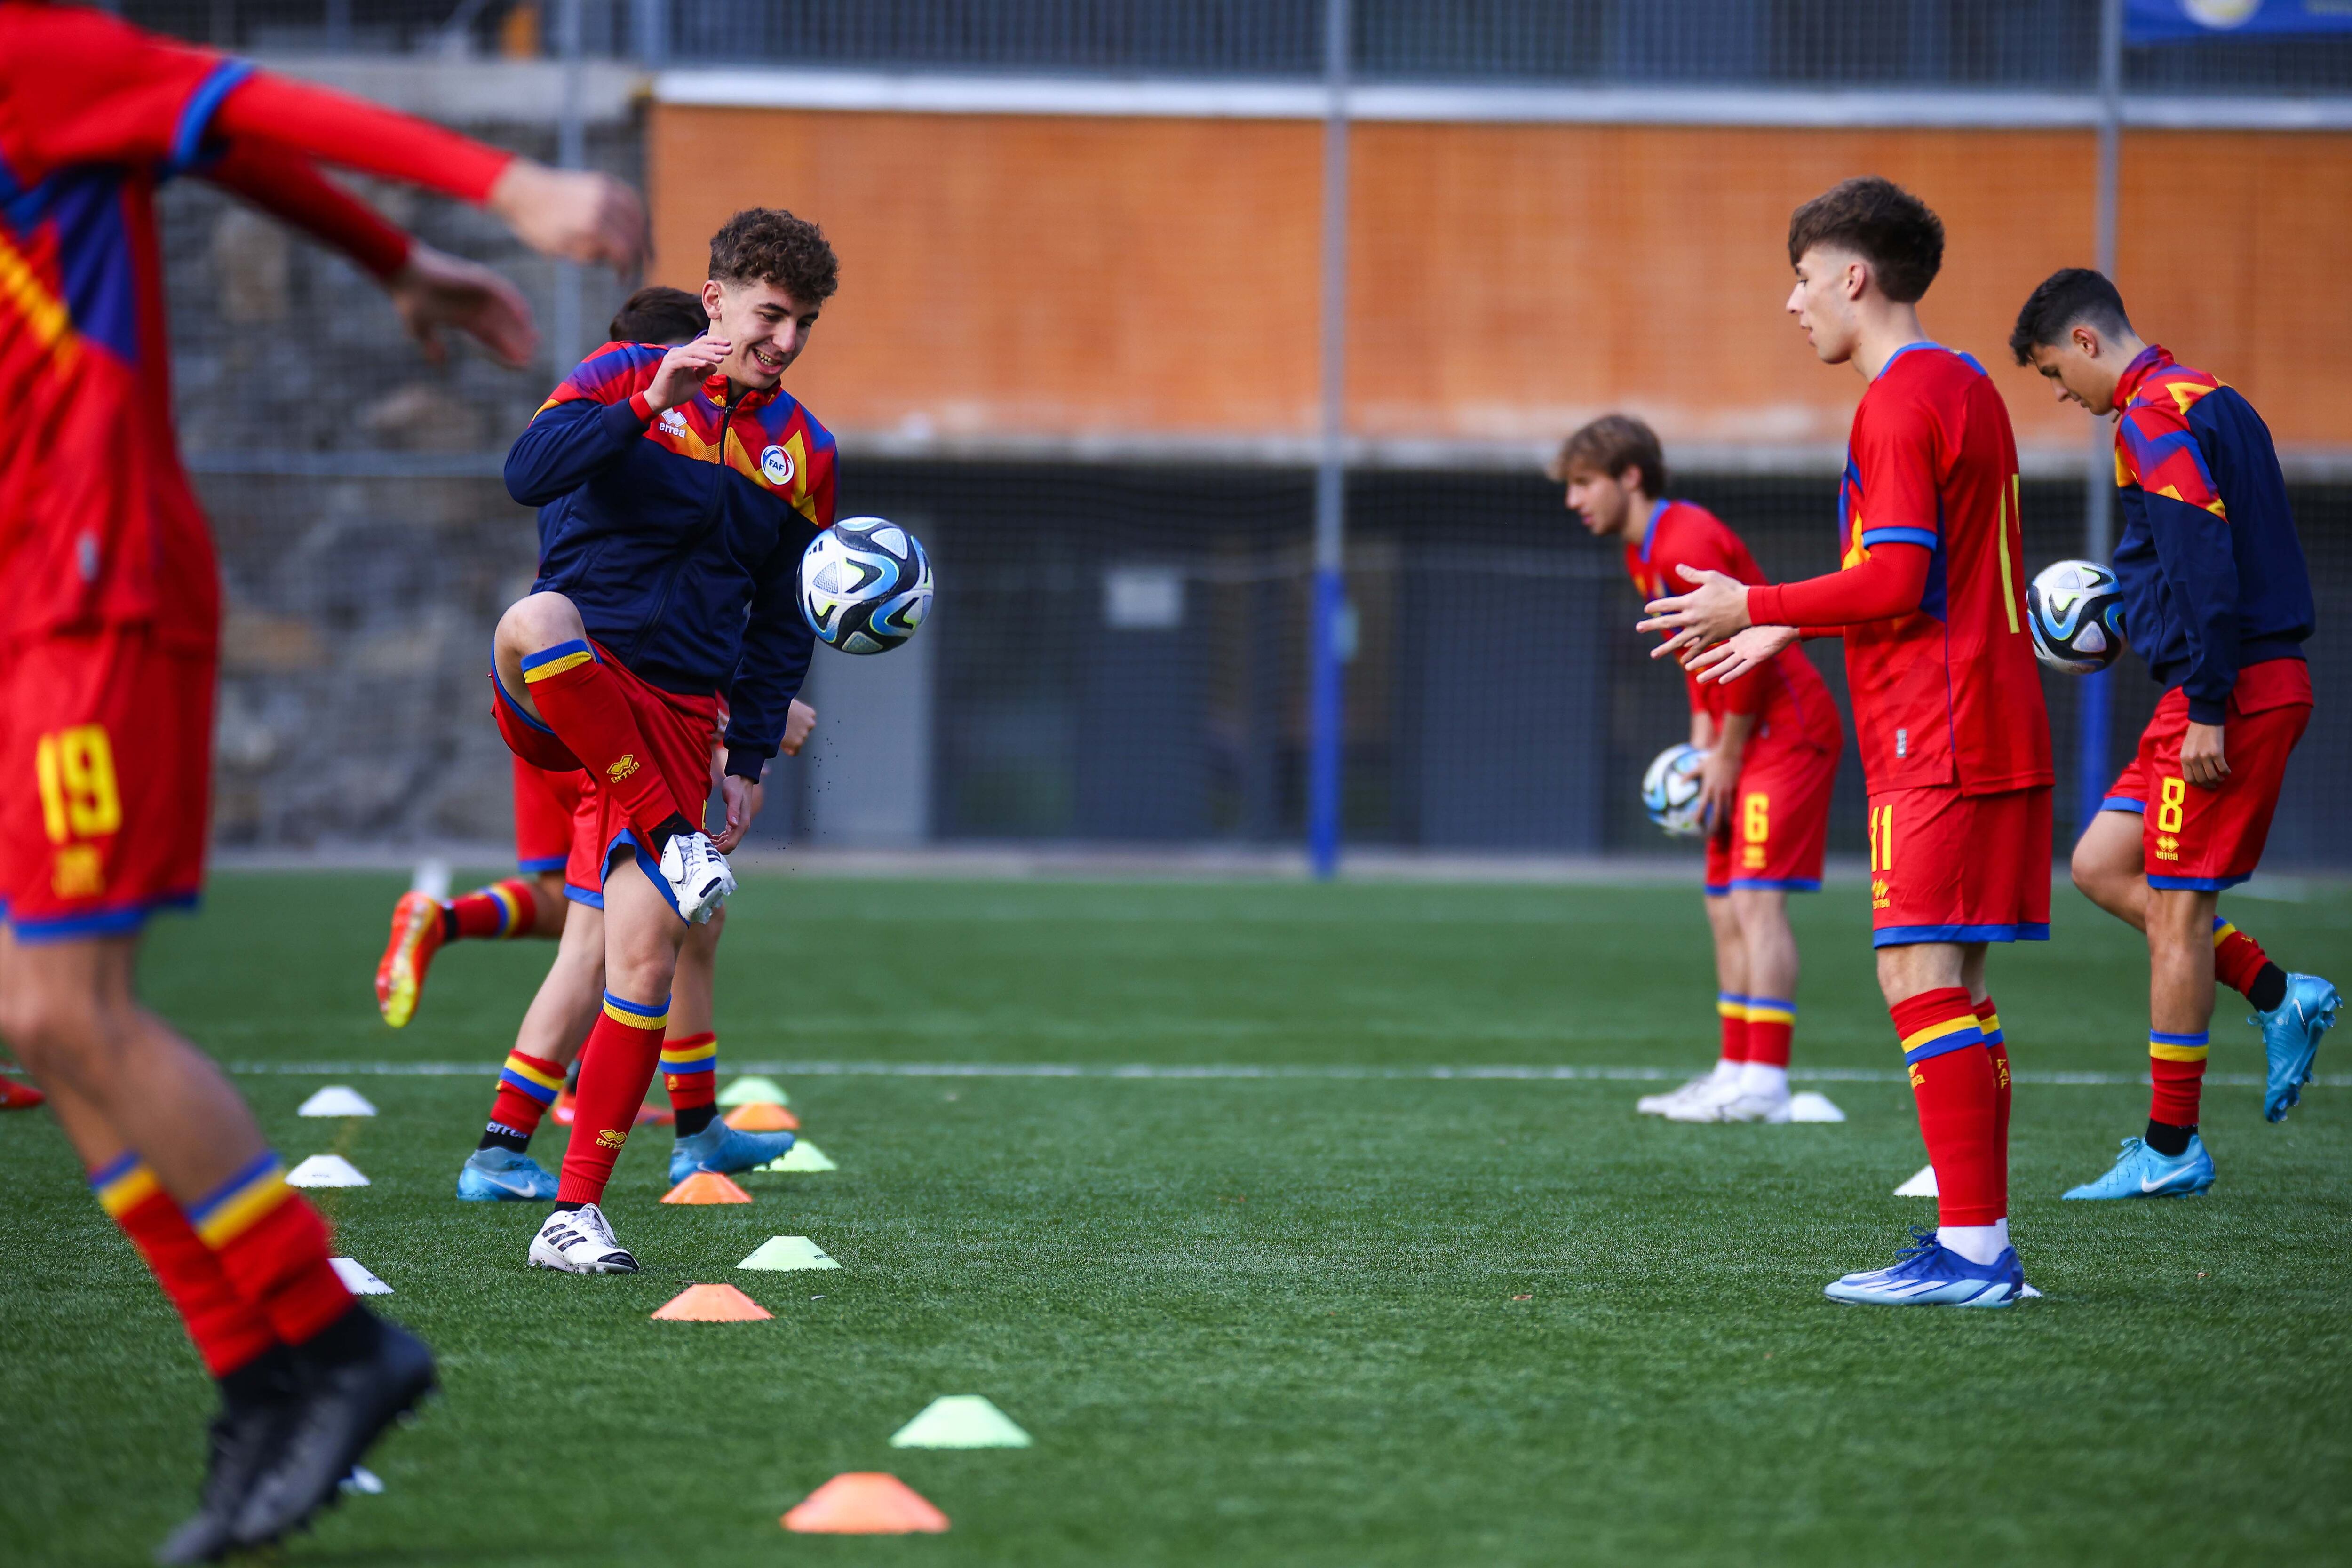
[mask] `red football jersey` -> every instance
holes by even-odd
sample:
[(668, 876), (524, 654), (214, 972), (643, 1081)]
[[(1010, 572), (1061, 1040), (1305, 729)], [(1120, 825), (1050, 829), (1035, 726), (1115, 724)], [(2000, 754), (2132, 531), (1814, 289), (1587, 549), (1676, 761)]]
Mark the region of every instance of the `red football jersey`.
[(1844, 627), (1849, 687), (1864, 774), (1873, 793), (1955, 783), (1968, 795), (2049, 784), (2053, 778), (2049, 726), (2026, 618), (2016, 449), (2004, 403), (1979, 363), (1965, 354), (1923, 342), (1896, 351), (1867, 389), (1853, 419), (1840, 500), (1842, 564), (1855, 567), (1881, 542), (1916, 543), (1930, 552), (1925, 595), (1913, 615)]
[[(1726, 711), (1758, 715), (1753, 740), (1801, 744), (1833, 752), (1843, 746), (1840, 721), (1824, 680), (1799, 647), (1790, 647), (1768, 666), (1731, 683), (1700, 682), (1687, 671), (1685, 676), (1692, 711), (1705, 711), (1719, 724)], [(1767, 582), (1744, 543), (1733, 531), (1707, 510), (1687, 501), (1660, 500), (1654, 505), (1639, 541), (1628, 540), (1624, 550), (1625, 566), (1644, 602), (1685, 592), (1690, 587), (1675, 569), (1683, 565), (1720, 571), (1748, 584)]]

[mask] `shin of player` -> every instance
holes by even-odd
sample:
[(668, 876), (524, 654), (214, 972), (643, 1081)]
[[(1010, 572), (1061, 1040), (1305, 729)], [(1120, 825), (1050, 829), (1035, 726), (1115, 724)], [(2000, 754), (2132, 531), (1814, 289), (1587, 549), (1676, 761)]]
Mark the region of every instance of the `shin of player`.
[[(1843, 743), (1841, 724), (1824, 682), (1801, 650), (1791, 647), (1748, 679), (1727, 685), (1685, 678), (1693, 745), (1707, 752), (1702, 788), (1708, 829), (1704, 893), (1716, 959), (1721, 1050), (1715, 1070), (1671, 1093), (1642, 1099), (1636, 1109), (1678, 1121), (1785, 1122), (1790, 1117), (1788, 1076), (1800, 957), (1787, 914), (1787, 894), (1820, 889), (1831, 792)], [(1621, 542), (1627, 572), (1644, 599), (1672, 592), (1685, 568), (1719, 571), (1745, 584), (1765, 580), (1743, 542), (1720, 520), (1694, 503), (1665, 498), (1666, 470), (1658, 438), (1645, 424), (1626, 415), (1609, 415), (1577, 430), (1565, 443), (1550, 471), (1566, 486), (1567, 503), (1594, 536)]]
[(2312, 716), (2312, 688), (2302, 648), (2315, 623), (2309, 578), (2269, 430), (2240, 393), (2138, 338), (2111, 282), (2095, 270), (2068, 268), (2043, 280), (2022, 307), (2010, 344), (2017, 359), (2047, 377), (2059, 399), (2116, 421), (2116, 471), (2124, 521), (2115, 557), (2131, 643), (2166, 690), (2137, 746), (2074, 853), (2075, 880), (2098, 902), (2145, 933), (2150, 959), (2149, 1064), (2152, 1102), (2143, 1139), (2127, 1139), (2109, 1172), (2065, 1194), (2079, 1199), (2188, 1195), (2207, 1191), (2216, 1175), (2198, 1128), (2216, 979), (2243, 991), (2253, 1004), (2268, 1057), (2264, 1115), (2278, 1121), (2295, 1102), (2339, 1004), (2335, 986), (2315, 976), (2286, 973), (2217, 912), (2218, 894), (2257, 868), (2290, 755)]
[(1832, 1300), (2004, 1307), (2030, 1293), (2007, 1233), (2005, 1059), (1988, 1045), (1987, 944), (2048, 938), (2051, 753), (2038, 670), (2025, 626), (2016, 453), (2005, 408), (1980, 364), (1927, 339), (1915, 308), (1941, 265), (1942, 225), (1918, 199), (1881, 178), (1848, 180), (1792, 215), (1788, 250), (1797, 279), (1787, 306), (1823, 363), (1853, 364), (1868, 384), (1853, 421), (1839, 506), (1839, 572), (1792, 584), (1752, 587), (1718, 572), (1685, 572), (1688, 591), (1653, 602), (1649, 621), (1705, 679), (1739, 679), (1811, 628), (1842, 635), (1870, 805), (1873, 918), (1880, 978), (1939, 1184), (1939, 1226), (1886, 1268), (1847, 1276), (1826, 1288)]

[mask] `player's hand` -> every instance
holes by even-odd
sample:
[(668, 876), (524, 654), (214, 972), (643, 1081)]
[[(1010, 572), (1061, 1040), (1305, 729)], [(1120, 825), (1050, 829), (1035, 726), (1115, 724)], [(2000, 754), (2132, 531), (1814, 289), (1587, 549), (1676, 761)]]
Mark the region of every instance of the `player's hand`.
[(785, 755), (797, 755), (812, 731), (816, 717), (815, 710), (795, 698), (789, 705), (787, 721), (780, 745), (781, 752)]
[(1730, 821), (1742, 759), (1730, 754), (1727, 747), (1718, 746), (1707, 752), (1702, 766), (1700, 797), (1701, 821), (1709, 836), (1726, 831)]
[(761, 782), (748, 780), (740, 775), (726, 775), (721, 786), (722, 804), (725, 811), (725, 825), (721, 834), (714, 839), (714, 845), (722, 854), (733, 852), (763, 805), (764, 784)]
[(1798, 628), (1784, 626), (1749, 626), (1723, 641), (1688, 657), (1683, 661), (1685, 668), (1693, 672), (1699, 682), (1728, 682), (1765, 665), (1801, 638)]
[(437, 365), (446, 362), (447, 352), (440, 335), (444, 329), (454, 328), (474, 337), (494, 359), (513, 369), (528, 365), (539, 342), (528, 304), (519, 289), (494, 270), (415, 242), (407, 264), (384, 285), (394, 309), (427, 359)]
[(731, 350), (731, 342), (705, 336), (668, 350), (645, 394), (649, 406), (657, 413), (687, 402)]
[(648, 226), (643, 203), (635, 189), (606, 174), (555, 169), (519, 157), (508, 165), (490, 191), (486, 205), (523, 242), (538, 252), (583, 264), (606, 266), (627, 279), (635, 277), (647, 251)]
[(1680, 650), (1721, 642), (1750, 626), (1747, 585), (1722, 572), (1683, 565), (1676, 570), (1685, 580), (1696, 585), (1690, 593), (1649, 602), (1644, 607), (1650, 618), (1639, 623), (1637, 630), (1672, 633), (1651, 655), (1654, 659)]
[(2191, 722), (2187, 725), (2180, 750), (2181, 774), (2188, 783), (2208, 789), (2218, 788), (2231, 773), (2225, 755), (2224, 727)]

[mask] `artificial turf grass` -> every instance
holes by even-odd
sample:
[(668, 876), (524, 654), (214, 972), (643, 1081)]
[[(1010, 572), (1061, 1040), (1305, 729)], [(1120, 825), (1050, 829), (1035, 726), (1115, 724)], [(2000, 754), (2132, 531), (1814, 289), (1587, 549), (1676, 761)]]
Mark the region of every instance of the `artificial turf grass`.
[[(491, 1047), (478, 1079), (366, 1079), (382, 1116), (341, 1126), (290, 1114), (320, 1078), (242, 1079), (288, 1157), (345, 1146), (375, 1186), (330, 1194), (347, 1249), (395, 1286), (385, 1306), (436, 1344), (450, 1394), (376, 1463), (392, 1492), (349, 1502), (296, 1557), (383, 1562), (769, 1562), (780, 1549), (861, 1561), (1254, 1563), (1858, 1560), (1921, 1551), (2060, 1562), (2321, 1558), (2342, 1535), (2346, 1507), (2343, 1110), (2321, 1089), (2284, 1128), (2263, 1127), (2253, 1089), (2217, 1089), (2208, 1116), (2223, 1184), (2199, 1201), (2062, 1205), (2054, 1194), (2097, 1170), (2145, 1110), (2131, 1087), (2020, 1089), (2016, 1225), (2044, 1302), (2000, 1314), (1834, 1309), (1816, 1294), (1830, 1275), (1881, 1262), (1930, 1205), (1887, 1195), (1921, 1157), (1900, 1084), (1830, 1085), (1853, 1121), (1835, 1127), (1678, 1128), (1633, 1117), (1625, 1083), (802, 1079), (788, 1087), (840, 1173), (748, 1178), (750, 1208), (661, 1208), (667, 1135), (646, 1129), (624, 1154), (611, 1207), (648, 1272), (633, 1279), (560, 1279), (520, 1265), (542, 1206), (458, 1205), (447, 1195), (490, 1093)], [(0, 1455), (9, 1560), (134, 1561), (186, 1505), (206, 1392), (172, 1320), (85, 1194), (53, 1128), (0, 1121), (12, 1266), (0, 1281)], [(1158, 889), (995, 889), (909, 924), (896, 966), (922, 1009), (950, 1009), (960, 966), (1019, 964), (1044, 1025), (1095, 1023), (1099, 1060), (1187, 1050), (1181, 1026), (1134, 1027), (1087, 932), (1131, 942)], [(1176, 889), (1143, 963), (1214, 972), (1242, 923), (1348, 1030), (1366, 1016), (1342, 977), (1377, 967), (1451, 901), (1476, 924), (1489, 889), (1418, 889), (1395, 918), (1207, 919), (1275, 889)], [(794, 963), (763, 963), (741, 912), (724, 973), (730, 1054), (944, 1057), (939, 1037), (900, 1036), (883, 1009), (852, 1042), (782, 1047), (807, 974), (838, 974), (877, 928), (781, 919)], [(788, 1542), (774, 1517), (829, 1474), (894, 1469), (956, 1521), (938, 1541)], [(301, 1005), (323, 964), (259, 969), (217, 930), (219, 900), (159, 951), (152, 987), (204, 1028), (194, 992), (242, 963), (293, 1012), (272, 1027), (331, 1032), (365, 992)], [(1463, 1013), (1465, 1049), (1370, 1035), (1360, 1059), (1546, 1059), (1494, 1050), (1492, 989), (1470, 996), (1436, 964), (1383, 981), (1417, 1022)], [(1039, 1439), (1019, 1455), (890, 1451), (887, 1434), (937, 1394), (987, 1393)], [(1556, 978), (1504, 1023), (1601, 1010), (1672, 1017), (1654, 998), (1601, 996), (1531, 903), (1483, 924), (1538, 938)], [(645, 1316), (692, 1279), (730, 1279), (779, 1315), (752, 1325), (655, 1325)], [(1550, 889), (1608, 900), (1632, 943), (1671, 948), (1696, 900)], [(817, 1277), (736, 1274), (730, 1265), (774, 1233), (809, 1234), (845, 1267)], [(1573, 1058), (1679, 1066), (1694, 1058), (1679, 1034), (1557, 1046)], [(477, 1026), (455, 964), (434, 980), (446, 1030), (508, 1028), (528, 986), (507, 981), (503, 1020)], [(2059, 983), (2115, 1011), (2129, 973), (2084, 961)], [(1213, 1024), (1240, 1004), (1213, 991), (1169, 1003)], [(1005, 928), (1048, 930), (1024, 963), (998, 946)], [(2327, 905), (2298, 934), (2338, 929)]]

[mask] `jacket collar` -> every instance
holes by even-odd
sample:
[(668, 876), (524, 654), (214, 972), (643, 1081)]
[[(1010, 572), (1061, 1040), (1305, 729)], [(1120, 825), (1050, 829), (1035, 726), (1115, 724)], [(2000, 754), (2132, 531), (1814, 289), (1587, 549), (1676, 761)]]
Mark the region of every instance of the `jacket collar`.
[[(715, 372), (701, 383), (702, 392), (711, 403), (723, 410), (728, 405), (728, 379), (722, 372)], [(774, 400), (782, 389), (780, 383), (765, 390), (750, 390), (736, 405), (737, 412), (753, 411), (763, 407)]]
[(2143, 384), (2152, 375), (2176, 363), (2168, 351), (2159, 344), (2149, 344), (2126, 367), (2118, 379), (2113, 401), (2117, 409), (2128, 405)]

